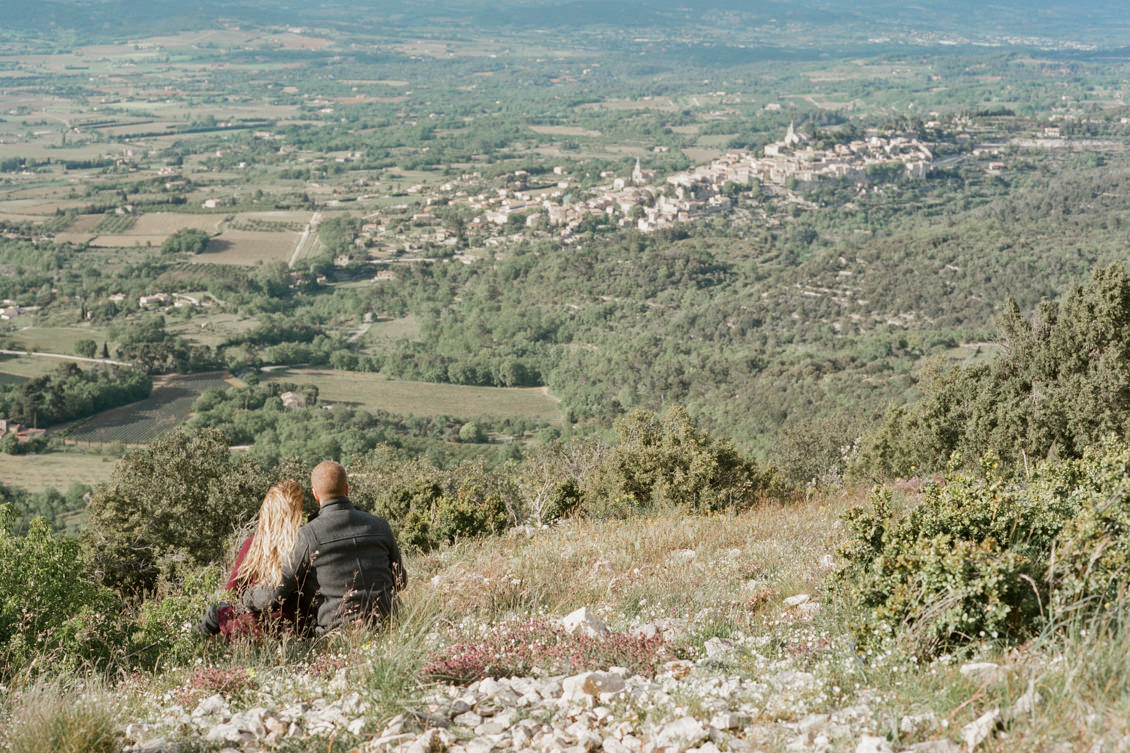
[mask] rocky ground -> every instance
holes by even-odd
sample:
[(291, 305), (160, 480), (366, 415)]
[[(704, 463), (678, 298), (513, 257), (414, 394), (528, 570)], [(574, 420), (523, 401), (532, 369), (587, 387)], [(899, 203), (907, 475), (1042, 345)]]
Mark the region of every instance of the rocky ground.
[(1020, 647), (987, 646), (962, 657), (943, 656), (927, 663), (903, 648), (859, 649), (850, 638), (856, 606), (841, 602), (834, 583), (840, 514), (860, 498), (846, 496), (728, 516), (664, 517), (616, 522), (570, 521), (550, 529), (451, 547), (411, 561), (403, 618), (393, 629), (304, 646), (263, 644), (203, 651), (194, 661), (117, 681), (109, 691), (118, 703), (126, 753), (312, 752), (487, 753), (494, 751), (604, 751), (608, 753), (759, 751), (978, 753), (1130, 750), (1130, 674), (1124, 670), (1130, 637), (1118, 635), (1075, 636), (1065, 643), (1038, 642)]
[[(125, 731), (133, 740), (126, 753), (171, 753), (201, 742), (228, 751), (270, 750), (286, 741), (319, 740), (339, 732), (357, 740), (357, 751), (485, 753), (514, 750), (622, 753), (748, 751), (826, 751), (948, 753), (974, 749), (1004, 733), (1002, 710), (994, 707), (961, 726), (931, 710), (902, 715), (894, 726), (881, 713), (891, 704), (880, 688), (837, 685), (860, 659), (850, 652), (836, 658), (835, 639), (811, 624), (821, 607), (805, 593), (783, 600), (786, 608), (772, 637), (737, 633), (703, 640), (699, 657), (665, 661), (654, 676), (644, 676), (616, 666), (573, 674), (485, 678), (465, 686), (432, 684), (418, 702), (379, 727), (373, 724), (369, 703), (350, 685), (351, 669), (342, 666), (326, 683), (310, 676), (269, 677), (239, 705), (217, 692), (187, 708), (175, 702), (156, 705), (147, 719), (130, 724)], [(631, 625), (628, 632), (676, 643), (697, 627), (689, 619)], [(1005, 682), (1009, 669), (988, 661), (961, 664), (959, 672), (975, 688)], [(586, 608), (557, 621), (569, 634), (599, 637), (610, 633), (608, 626)], [(1042, 698), (1030, 687), (1008, 711), (1013, 720), (1037, 712)], [(280, 693), (294, 697), (301, 688), (309, 699), (278, 704)]]

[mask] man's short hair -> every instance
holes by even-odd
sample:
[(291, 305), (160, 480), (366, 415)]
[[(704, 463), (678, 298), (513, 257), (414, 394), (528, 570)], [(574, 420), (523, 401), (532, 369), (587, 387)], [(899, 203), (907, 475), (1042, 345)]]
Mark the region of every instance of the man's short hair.
[(327, 460), (317, 465), (311, 473), (311, 485), (314, 492), (323, 500), (346, 496), (348, 492), (348, 481), (346, 472), (343, 466), (336, 462)]

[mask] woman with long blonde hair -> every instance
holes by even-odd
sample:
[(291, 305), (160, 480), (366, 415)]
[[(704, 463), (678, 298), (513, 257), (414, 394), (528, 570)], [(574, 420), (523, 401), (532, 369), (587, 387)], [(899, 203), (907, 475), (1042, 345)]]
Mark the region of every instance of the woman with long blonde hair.
[[(281, 582), (282, 563), (291, 552), (298, 530), (302, 526), (303, 492), (299, 482), (287, 480), (272, 487), (264, 497), (253, 533), (243, 543), (235, 559), (225, 590), (239, 595), (249, 588), (260, 585), (276, 585)], [(266, 621), (285, 629), (289, 628), (301, 632), (303, 628), (297, 602), (284, 604), (278, 612), (253, 614), (238, 611), (224, 601), (211, 607), (197, 629), (207, 634), (220, 633), (227, 637), (259, 632)]]

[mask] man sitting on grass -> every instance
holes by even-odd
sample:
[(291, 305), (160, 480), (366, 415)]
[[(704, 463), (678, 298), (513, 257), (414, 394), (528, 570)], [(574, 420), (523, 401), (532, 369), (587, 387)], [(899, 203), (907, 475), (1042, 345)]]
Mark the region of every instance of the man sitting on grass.
[(319, 514), (298, 531), (293, 550), (283, 565), (281, 585), (250, 588), (243, 598), (244, 606), (255, 612), (268, 610), (297, 594), (303, 609), (320, 634), (345, 624), (390, 617), (396, 610), (398, 592), (405, 586), (406, 576), (395, 537), (387, 521), (355, 508), (348, 498), (349, 487), (345, 469), (335, 461), (325, 461), (315, 467), (311, 476), (312, 491), (320, 506)]

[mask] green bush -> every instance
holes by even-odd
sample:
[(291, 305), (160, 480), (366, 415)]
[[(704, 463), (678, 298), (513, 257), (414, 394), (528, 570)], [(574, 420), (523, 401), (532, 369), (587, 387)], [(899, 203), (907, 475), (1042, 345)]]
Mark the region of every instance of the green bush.
[(926, 369), (919, 383), (925, 396), (915, 404), (890, 410), (881, 425), (865, 437), (852, 472), (862, 477), (882, 479), (940, 470), (955, 451), (973, 459), (990, 450), (1009, 463), (1018, 465), (1036, 458), (1079, 457), (1084, 449), (1111, 433), (1130, 439), (1130, 274), (1121, 264), (1095, 270), (1088, 284), (1071, 289), (1061, 304), (1044, 301), (1030, 322), (1011, 301), (998, 323), (1004, 351), (989, 364)]
[(669, 507), (692, 512), (745, 509), (763, 497), (780, 495), (783, 491), (773, 471), (762, 471), (753, 463), (743, 458), (727, 442), (713, 438), (696, 427), (683, 408), (673, 408), (661, 416), (645, 411), (635, 411), (615, 423), (620, 441), (602, 459), (584, 491), (583, 512), (600, 517), (622, 517), (638, 511)]
[(489, 470), (479, 462), (464, 462), (450, 470), (441, 470), (421, 461), (398, 461), (388, 451), (375, 453), (366, 462), (351, 470), (351, 496), (358, 505), (388, 519), (397, 535), (401, 546), (411, 550), (428, 551), (440, 545), (461, 539), (497, 533), (518, 522), (518, 514), (507, 501), (518, 499), (513, 483), (505, 473)]
[(103, 663), (112, 658), (125, 642), (124, 611), (120, 602), (112, 591), (93, 582), (84, 569), (78, 543), (72, 539), (52, 533), (43, 519), (34, 519), (23, 537), (13, 532), (14, 516), (9, 505), (0, 505), (0, 674), (8, 675), (37, 661), (48, 661), (53, 669)]
[(168, 433), (144, 448), (130, 451), (118, 464), (109, 483), (99, 489), (90, 503), (88, 524), (82, 538), (84, 552), (92, 573), (102, 582), (129, 593), (152, 589), (161, 578), (175, 582), (180, 571), (188, 572), (220, 557), (231, 532), (255, 515), (263, 496), (279, 472), (265, 473), (247, 456), (233, 457), (223, 434), (206, 428), (192, 433), (181, 431)]
[(130, 637), (132, 659), (137, 665), (152, 666), (159, 662), (176, 663), (197, 655), (201, 645), (201, 636), (193, 631), (193, 627), (204, 615), (206, 610), (213, 604), (226, 579), (227, 572), (220, 564), (213, 564), (188, 573), (176, 584), (161, 583), (154, 596), (142, 602), (133, 623)]
[(1124, 598), (1130, 551), (1130, 447), (1111, 439), (1085, 452), (1081, 459), (1037, 464), (1029, 474), (1006, 475), (997, 460), (986, 459), (977, 473), (951, 471), (940, 484), (927, 486), (921, 502), (905, 513), (896, 510), (890, 490), (875, 491), (869, 504), (846, 514), (850, 536), (839, 552), (848, 563), (838, 576), (864, 614), (854, 628), (864, 643), (896, 634), (912, 639), (920, 653), (930, 655), (984, 638), (1019, 642), (1072, 617), (1096, 615)]

